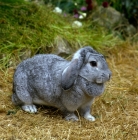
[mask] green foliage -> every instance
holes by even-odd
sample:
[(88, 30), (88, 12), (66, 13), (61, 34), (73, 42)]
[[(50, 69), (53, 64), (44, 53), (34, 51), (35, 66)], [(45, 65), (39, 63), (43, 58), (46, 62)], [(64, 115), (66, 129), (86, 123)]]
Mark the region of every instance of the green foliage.
[(133, 15), (134, 17), (134, 13), (135, 15), (138, 11), (138, 1), (134, 0), (118, 0), (114, 1), (116, 0), (111, 0), (111, 5), (116, 9), (122, 13), (126, 14), (125, 15), (128, 19), (132, 17)]
[(45, 2), (45, 4), (52, 3), (52, 5), (56, 6), (54, 7), (59, 7), (60, 8), (66, 13), (74, 13), (72, 12), (76, 9), (79, 9), (79, 11), (82, 6), (86, 6), (85, 0), (51, 0), (53, 1), (49, 0), (44, 0)]
[(25, 3), (24, 0), (15, 0), (17, 1), (13, 0), (0, 0), (0, 3), (4, 3), (13, 4), (21, 4)]
[[(107, 0), (107, 1), (110, 5), (111, 6), (113, 7), (121, 13), (124, 14), (124, 15), (130, 22), (131, 23), (137, 26), (138, 26), (138, 19), (137, 21), (138, 17), (138, 1), (136, 0)], [(103, 0), (97, 0), (97, 2), (99, 5), (103, 5), (101, 4), (105, 1)]]
[[(131, 23), (137, 26), (138, 26), (138, 1), (136, 0), (95, 0), (98, 4), (99, 5), (103, 5), (104, 2), (106, 2), (111, 6), (113, 7), (124, 15), (130, 22)], [(44, 0), (46, 4), (51, 3), (55, 6), (59, 7), (66, 13), (71, 13), (71, 15), (74, 11), (75, 10), (80, 11), (80, 9), (82, 6), (86, 6), (87, 7), (86, 1), (84, 0), (51, 0), (53, 1), (49, 0)], [(89, 2), (91, 1), (93, 6), (93, 0), (89, 0)]]
[(83, 27), (79, 28), (73, 28), (72, 25), (73, 19), (69, 16), (67, 17), (54, 13), (52, 9), (48, 7), (39, 6), (35, 4), (24, 2), (20, 0), (18, 2), (20, 3), (8, 3), (8, 0), (0, 3), (0, 66), (1, 68), (13, 66), (17, 65), (22, 57), (28, 53), (30, 53), (29, 57), (38, 53), (51, 53), (54, 48), (55, 44), (54, 45), (55, 38), (59, 36), (63, 38), (69, 42), (71, 46), (74, 50), (85, 45), (90, 45), (100, 50), (102, 48), (106, 46), (110, 47), (118, 43), (118, 39), (111, 34), (107, 32), (103, 29), (95, 25), (91, 25), (88, 23), (83, 23)]

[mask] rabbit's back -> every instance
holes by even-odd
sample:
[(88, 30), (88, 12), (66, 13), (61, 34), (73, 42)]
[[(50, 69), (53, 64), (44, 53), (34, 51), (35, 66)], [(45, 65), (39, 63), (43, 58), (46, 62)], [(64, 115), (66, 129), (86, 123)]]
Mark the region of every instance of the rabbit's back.
[(40, 66), (43, 67), (47, 66), (48, 68), (49, 69), (53, 67), (59, 63), (62, 62), (67, 62), (66, 60), (56, 55), (52, 54), (39, 54), (41, 55), (36, 55), (33, 57), (25, 60), (21, 63), (18, 65), (16, 70), (21, 69), (22, 69), (26, 72), (29, 72), (31, 70), (35, 69), (35, 68)]

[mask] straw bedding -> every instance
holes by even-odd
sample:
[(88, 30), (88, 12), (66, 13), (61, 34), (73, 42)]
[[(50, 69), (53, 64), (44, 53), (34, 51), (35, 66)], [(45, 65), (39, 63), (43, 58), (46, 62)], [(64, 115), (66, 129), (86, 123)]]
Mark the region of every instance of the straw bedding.
[(138, 140), (138, 49), (137, 45), (133, 46), (127, 43), (127, 46), (123, 46), (114, 48), (107, 53), (108, 57), (107, 60), (110, 68), (113, 74), (111, 81), (106, 84), (106, 89), (103, 95), (97, 98), (93, 104), (92, 109), (92, 113), (96, 118), (96, 122), (91, 122), (87, 121), (80, 117), (80, 120), (77, 122), (69, 122), (64, 120), (61, 115), (60, 111), (54, 108), (49, 107), (39, 106), (38, 113), (36, 114), (32, 114), (26, 113), (19, 108), (14, 106), (11, 101), (12, 87), (12, 79), (14, 68), (11, 67), (4, 71), (0, 70), (0, 139), (17, 140), (40, 140), (38, 139), (45, 140), (104, 140)]

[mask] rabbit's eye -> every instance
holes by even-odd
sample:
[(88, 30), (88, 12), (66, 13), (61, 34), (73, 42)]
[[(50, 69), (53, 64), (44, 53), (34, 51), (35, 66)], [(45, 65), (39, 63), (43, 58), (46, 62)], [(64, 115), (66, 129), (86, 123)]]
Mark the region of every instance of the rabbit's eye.
[(97, 67), (97, 62), (95, 61), (91, 61), (90, 64), (92, 67)]

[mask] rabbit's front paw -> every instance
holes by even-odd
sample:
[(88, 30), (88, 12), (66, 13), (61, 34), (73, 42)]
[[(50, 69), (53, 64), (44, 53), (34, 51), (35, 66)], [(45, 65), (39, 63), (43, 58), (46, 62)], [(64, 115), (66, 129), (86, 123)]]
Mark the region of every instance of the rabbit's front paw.
[(24, 111), (31, 113), (36, 113), (37, 111), (37, 109), (35, 105), (23, 105), (22, 108)]
[(70, 121), (70, 120), (73, 121), (78, 121), (78, 117), (73, 113), (71, 114), (67, 114), (69, 115), (65, 116), (65, 120)]
[(95, 121), (95, 116), (94, 118), (91, 114), (87, 113), (84, 115), (84, 117), (85, 119), (91, 121)]

